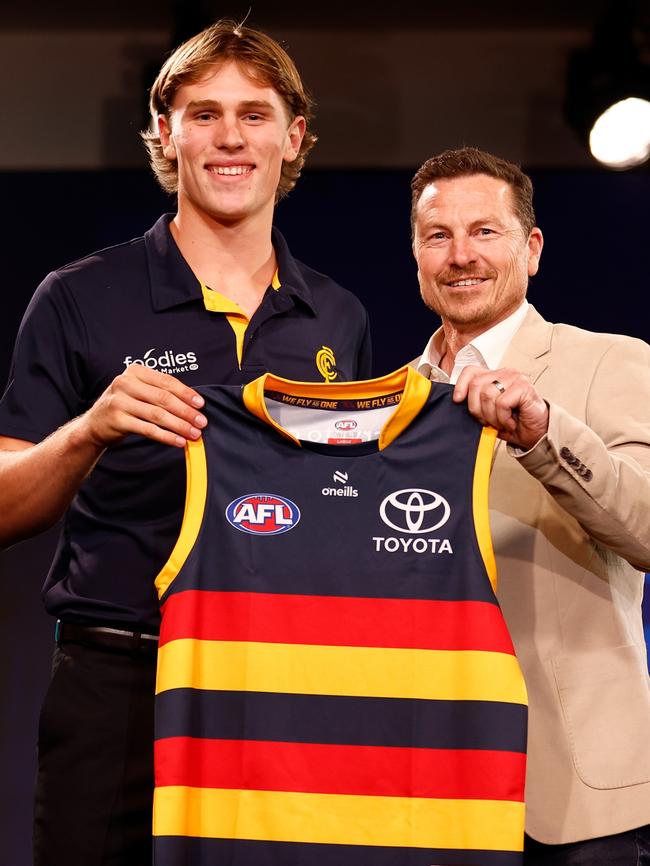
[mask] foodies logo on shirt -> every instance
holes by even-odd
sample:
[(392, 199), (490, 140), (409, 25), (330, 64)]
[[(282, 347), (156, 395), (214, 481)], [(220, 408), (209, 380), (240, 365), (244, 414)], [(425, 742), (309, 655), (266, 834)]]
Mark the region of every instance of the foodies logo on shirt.
[(128, 355), (124, 358), (123, 363), (126, 368), (133, 364), (144, 366), (169, 374), (174, 374), (199, 370), (199, 366), (196, 353), (192, 351), (178, 352), (172, 349), (167, 349), (160, 351), (153, 346), (145, 352), (141, 358)]

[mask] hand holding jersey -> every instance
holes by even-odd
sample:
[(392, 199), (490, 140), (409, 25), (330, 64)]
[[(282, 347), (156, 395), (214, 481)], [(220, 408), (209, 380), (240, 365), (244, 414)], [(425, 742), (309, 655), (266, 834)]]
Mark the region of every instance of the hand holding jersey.
[(482, 423), (494, 427), (500, 439), (529, 451), (548, 431), (549, 407), (527, 378), (517, 371), (509, 369), (487, 370), (477, 366), (468, 366), (463, 369), (454, 390), (453, 398), (456, 403), (466, 400), (470, 413)]
[(129, 434), (138, 434), (154, 441), (182, 448), (188, 440), (198, 439), (207, 421), (197, 409), (203, 405), (203, 398), (195, 391), (172, 376), (140, 365), (132, 364), (112, 382), (91, 408), (36, 445), (26, 440), (0, 436), (0, 468), (3, 480), (0, 490), (0, 508), (5, 516), (0, 527), (0, 544), (12, 543), (46, 528), (60, 518), (68, 506), (71, 498), (107, 448), (120, 442)]
[(131, 364), (109, 386), (82, 419), (82, 428), (90, 440), (103, 449), (120, 441), (127, 435), (134, 433), (165, 444), (183, 448), (187, 441), (198, 439), (207, 421), (205, 416), (195, 411), (203, 406), (204, 400), (197, 392), (171, 375), (136, 364)]

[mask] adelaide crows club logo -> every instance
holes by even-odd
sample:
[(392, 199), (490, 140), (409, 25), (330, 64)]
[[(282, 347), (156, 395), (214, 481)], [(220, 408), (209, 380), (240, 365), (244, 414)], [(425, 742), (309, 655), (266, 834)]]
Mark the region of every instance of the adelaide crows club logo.
[(297, 525), (301, 515), (298, 506), (290, 500), (275, 494), (267, 494), (257, 493), (242, 496), (231, 502), (226, 508), (225, 515), (230, 524), (235, 528), (243, 532), (259, 535), (278, 535), (289, 531)]
[(333, 350), (329, 347), (323, 345), (316, 355), (316, 365), (319, 372), (323, 377), (326, 382), (332, 382), (337, 378), (338, 374), (336, 367), (336, 359)]

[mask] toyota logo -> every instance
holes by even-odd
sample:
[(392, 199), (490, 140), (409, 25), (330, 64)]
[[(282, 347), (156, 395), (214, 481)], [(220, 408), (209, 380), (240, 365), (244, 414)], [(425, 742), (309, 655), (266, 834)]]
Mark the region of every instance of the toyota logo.
[(422, 534), (432, 532), (445, 524), (450, 517), (450, 507), (447, 501), (439, 494), (426, 489), (404, 489), (392, 493), (383, 500), (380, 506), (379, 512), (383, 522), (395, 530), (412, 534)]

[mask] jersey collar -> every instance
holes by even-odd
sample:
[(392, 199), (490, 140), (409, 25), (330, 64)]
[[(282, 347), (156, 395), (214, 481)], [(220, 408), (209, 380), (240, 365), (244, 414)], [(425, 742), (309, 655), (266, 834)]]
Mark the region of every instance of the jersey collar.
[(293, 396), (340, 400), (383, 396), (402, 390), (402, 398), (380, 432), (378, 443), (379, 450), (383, 450), (395, 440), (409, 425), (418, 414), (429, 396), (431, 383), (410, 366), (405, 366), (390, 374), (374, 379), (360, 382), (326, 383), (309, 383), (292, 381), (267, 373), (244, 386), (243, 391), (244, 402), (249, 412), (276, 430), (279, 434), (300, 446), (300, 441), (271, 418), (266, 406), (265, 390), (274, 390)]

